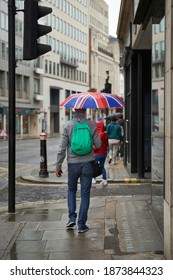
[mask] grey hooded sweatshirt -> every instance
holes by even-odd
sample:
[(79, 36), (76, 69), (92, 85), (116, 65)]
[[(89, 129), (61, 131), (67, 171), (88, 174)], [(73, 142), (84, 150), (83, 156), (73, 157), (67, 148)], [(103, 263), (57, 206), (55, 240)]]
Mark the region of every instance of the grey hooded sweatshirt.
[[(74, 126), (75, 126), (75, 122), (72, 120), (66, 122), (63, 128), (63, 131), (61, 135), (60, 140), (58, 147), (57, 154), (57, 161), (56, 166), (59, 171), (63, 162), (65, 158), (67, 152), (67, 162), (70, 163), (79, 163), (92, 161), (94, 159), (93, 152), (93, 151), (85, 155), (81, 156), (76, 155), (71, 151), (70, 147), (70, 143)], [(101, 140), (98, 134), (96, 127), (96, 122), (89, 120), (88, 123), (89, 126), (93, 137), (93, 145), (98, 148), (102, 147), (101, 146)], [(86, 121), (86, 116), (83, 114), (76, 113), (74, 117), (74, 121), (75, 120), (82, 123), (85, 119)]]

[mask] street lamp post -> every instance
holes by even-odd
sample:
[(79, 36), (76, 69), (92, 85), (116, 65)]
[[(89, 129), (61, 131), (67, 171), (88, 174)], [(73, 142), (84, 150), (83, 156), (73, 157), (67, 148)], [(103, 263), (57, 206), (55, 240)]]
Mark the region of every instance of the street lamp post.
[(9, 30), (8, 35), (9, 57), (8, 61), (9, 83), (9, 137), (8, 148), (9, 146), (8, 153), (8, 168), (9, 170), (8, 175), (8, 209), (9, 213), (14, 213), (15, 211), (15, 134), (16, 130), (15, 111), (15, 69), (16, 65), (15, 56), (15, 15), (16, 13), (15, 0), (8, 0), (8, 22)]

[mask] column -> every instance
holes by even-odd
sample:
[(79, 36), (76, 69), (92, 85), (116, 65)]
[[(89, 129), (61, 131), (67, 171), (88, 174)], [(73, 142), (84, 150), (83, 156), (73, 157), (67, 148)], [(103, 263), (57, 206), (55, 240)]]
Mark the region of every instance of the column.
[(165, 63), (165, 162), (164, 166), (165, 172), (165, 186), (164, 209), (164, 252), (166, 259), (173, 259), (173, 124), (172, 126), (173, 120), (173, 50), (173, 32), (172, 34), (173, 26), (173, 6), (171, 5), (172, 1), (168, 0), (165, 3)]

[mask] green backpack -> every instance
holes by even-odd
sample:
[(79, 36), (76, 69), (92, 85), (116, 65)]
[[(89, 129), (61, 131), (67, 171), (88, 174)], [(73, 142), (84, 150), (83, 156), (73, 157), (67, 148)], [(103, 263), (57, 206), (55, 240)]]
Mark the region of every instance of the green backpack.
[(91, 133), (90, 128), (88, 125), (88, 120), (86, 120), (82, 123), (78, 123), (78, 122), (74, 120), (75, 124), (75, 126), (73, 130), (72, 135), (70, 146), (71, 149), (74, 154), (81, 156), (85, 155), (89, 153), (93, 150), (93, 141)]

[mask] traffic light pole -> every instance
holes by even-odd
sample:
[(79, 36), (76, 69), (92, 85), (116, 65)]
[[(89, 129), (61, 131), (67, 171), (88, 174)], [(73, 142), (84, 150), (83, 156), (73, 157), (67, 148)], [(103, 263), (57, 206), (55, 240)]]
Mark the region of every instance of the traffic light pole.
[(8, 212), (10, 213), (14, 213), (15, 211), (15, 153), (16, 155), (15, 148), (15, 134), (16, 130), (15, 111), (15, 69), (16, 65), (15, 56), (15, 15), (16, 13), (15, 0), (8, 0), (8, 24), (9, 28), (8, 37), (9, 55), (8, 64), (8, 69), (9, 79), (8, 77), (9, 85), (9, 110), (8, 114), (9, 122), (9, 127), (8, 131), (9, 135), (8, 148)]

